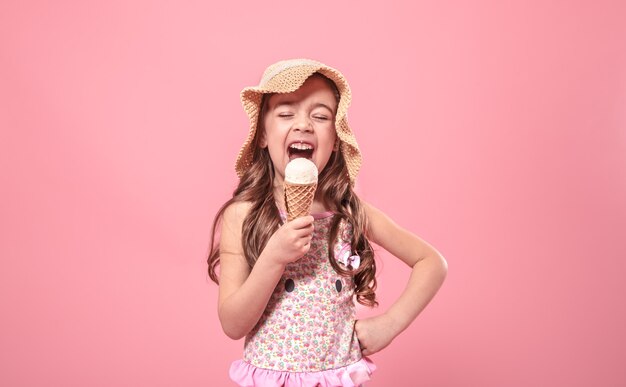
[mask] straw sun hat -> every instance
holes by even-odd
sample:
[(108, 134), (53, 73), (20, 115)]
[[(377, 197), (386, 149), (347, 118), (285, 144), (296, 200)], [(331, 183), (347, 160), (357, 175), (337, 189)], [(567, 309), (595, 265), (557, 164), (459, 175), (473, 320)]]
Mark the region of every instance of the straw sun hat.
[(347, 122), (347, 110), (351, 100), (351, 92), (347, 81), (339, 71), (314, 60), (304, 59), (292, 59), (278, 62), (269, 66), (265, 71), (258, 86), (244, 88), (241, 93), (241, 102), (249, 118), (250, 124), (249, 134), (238, 155), (235, 166), (237, 174), (240, 178), (252, 163), (253, 149), (253, 141), (258, 125), (258, 121), (263, 94), (274, 93), (289, 93), (298, 89), (313, 73), (321, 73), (333, 81), (337, 87), (340, 95), (336, 116), (335, 125), (337, 135), (340, 141), (340, 149), (345, 159), (351, 183), (354, 184), (362, 159), (356, 139)]

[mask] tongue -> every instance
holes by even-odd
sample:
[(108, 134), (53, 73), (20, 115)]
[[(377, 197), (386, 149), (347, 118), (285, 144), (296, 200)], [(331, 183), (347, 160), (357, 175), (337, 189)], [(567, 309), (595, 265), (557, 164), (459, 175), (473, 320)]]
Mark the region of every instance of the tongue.
[(289, 156), (290, 160), (293, 159), (301, 157), (309, 159), (312, 157), (312, 150), (302, 150), (298, 149), (290, 148)]

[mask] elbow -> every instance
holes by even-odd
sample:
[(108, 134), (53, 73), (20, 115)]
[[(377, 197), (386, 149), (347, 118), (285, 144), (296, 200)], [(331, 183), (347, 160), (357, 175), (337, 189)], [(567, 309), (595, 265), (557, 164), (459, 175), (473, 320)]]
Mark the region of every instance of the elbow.
[(447, 275), (448, 271), (448, 264), (446, 260), (441, 254), (437, 254), (438, 259), (439, 263), (439, 270), (442, 282), (444, 281)]
[(445, 258), (438, 251), (434, 250), (433, 253), (425, 257), (422, 261), (425, 266), (433, 279), (439, 282), (440, 284), (444, 282), (448, 272), (448, 264)]
[(244, 337), (247, 333), (245, 330), (235, 324), (225, 322), (223, 319), (220, 319), (223, 332), (231, 339), (234, 340), (238, 340)]
[(231, 339), (234, 340), (238, 340), (244, 337), (246, 333), (239, 330), (228, 327), (222, 325), (223, 332)]
[(427, 267), (427, 271), (431, 273), (434, 278), (439, 278), (440, 282), (444, 281), (447, 275), (448, 271), (448, 264), (446, 260), (441, 253), (433, 249), (432, 253), (417, 261), (419, 262), (412, 266), (414, 270), (417, 265)]
[(218, 312), (221, 325), (222, 329), (226, 336), (233, 340), (238, 340), (244, 337), (248, 332), (240, 326), (234, 321), (224, 316), (221, 312)]

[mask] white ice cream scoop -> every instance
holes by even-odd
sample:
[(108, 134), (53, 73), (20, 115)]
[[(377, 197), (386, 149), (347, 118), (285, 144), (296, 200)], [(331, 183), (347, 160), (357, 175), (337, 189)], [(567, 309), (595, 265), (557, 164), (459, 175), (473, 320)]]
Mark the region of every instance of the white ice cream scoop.
[(285, 182), (292, 184), (300, 184), (307, 185), (317, 183), (318, 177), (318, 170), (315, 164), (310, 160), (302, 157), (291, 160), (287, 165), (285, 171)]

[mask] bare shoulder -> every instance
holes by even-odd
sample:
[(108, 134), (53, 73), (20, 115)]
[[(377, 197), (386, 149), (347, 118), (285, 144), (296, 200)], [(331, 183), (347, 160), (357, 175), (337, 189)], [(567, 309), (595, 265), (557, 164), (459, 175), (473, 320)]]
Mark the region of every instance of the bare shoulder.
[(245, 218), (249, 212), (251, 207), (251, 203), (243, 201), (238, 201), (230, 204), (224, 211), (224, 221), (230, 223), (242, 223)]
[(425, 241), (410, 231), (400, 226), (382, 211), (378, 209), (369, 203), (363, 202), (363, 206), (368, 220), (367, 238), (403, 261), (408, 265), (412, 266), (419, 261), (428, 256), (433, 255), (439, 255), (436, 249)]
[(241, 235), (243, 222), (249, 212), (252, 204), (248, 202), (233, 202), (225, 208), (221, 226), (221, 237), (220, 244), (222, 253), (230, 253), (241, 254)]
[(403, 229), (382, 211), (371, 204), (363, 201), (363, 205), (368, 221), (367, 237), (375, 243), (381, 245), (383, 244), (384, 240), (391, 237), (399, 231)]

